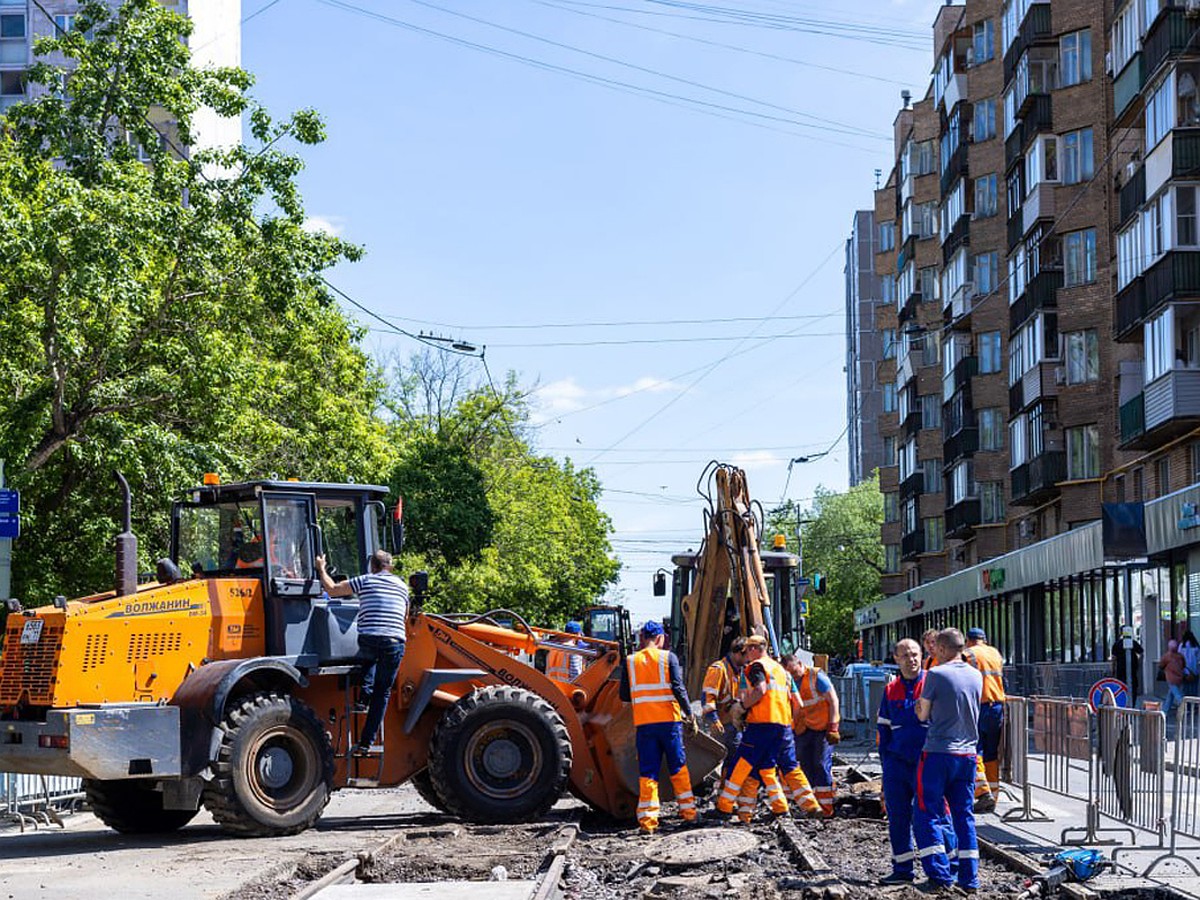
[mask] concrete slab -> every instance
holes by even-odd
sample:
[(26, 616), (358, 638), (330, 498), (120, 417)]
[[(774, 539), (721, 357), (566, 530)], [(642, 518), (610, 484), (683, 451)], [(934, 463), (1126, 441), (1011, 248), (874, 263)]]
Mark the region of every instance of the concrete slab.
[(536, 890), (537, 882), (531, 881), (482, 882), (476, 881), (452, 881), (451, 882), (338, 885), (328, 887), (313, 896), (313, 900), (423, 900), (435, 897), (439, 900), (476, 900), (483, 895), (489, 900), (528, 900)]

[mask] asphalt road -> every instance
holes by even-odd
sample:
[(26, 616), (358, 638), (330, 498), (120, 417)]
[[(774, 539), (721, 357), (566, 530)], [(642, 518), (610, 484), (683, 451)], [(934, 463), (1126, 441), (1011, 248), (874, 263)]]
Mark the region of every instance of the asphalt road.
[(286, 868), (314, 850), (347, 857), (382, 840), (396, 828), (444, 819), (424, 803), (410, 786), (396, 789), (363, 791), (343, 790), (335, 794), (316, 829), (292, 837), (253, 839), (231, 837), (219, 829), (204, 810), (186, 828), (167, 836), (125, 836), (109, 830), (92, 815), (80, 812), (65, 818), (66, 827), (44, 826), (23, 833), (7, 828), (0, 830), (0, 900), (88, 898), (197, 900), (220, 897), (273, 870)]

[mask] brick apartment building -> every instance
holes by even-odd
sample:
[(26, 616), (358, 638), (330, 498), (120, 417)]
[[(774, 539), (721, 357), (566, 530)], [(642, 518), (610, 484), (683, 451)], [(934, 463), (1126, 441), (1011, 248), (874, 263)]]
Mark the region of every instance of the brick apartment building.
[[(858, 611), (858, 625), (879, 655), (889, 641), (934, 624), (985, 625), (1016, 662), (1093, 664), (1105, 659), (1121, 624), (1141, 629), (1147, 657), (1166, 639), (1200, 623), (1200, 532), (1187, 523), (1200, 503), (1200, 137), (1200, 3), (1121, 0), (969, 0), (940, 8), (933, 26), (933, 79), (923, 99), (904, 103), (894, 122), (895, 163), (885, 186), (875, 192), (876, 272), (895, 278), (895, 379), (881, 388), (886, 560), (885, 601)], [(1146, 558), (1117, 561), (1102, 540), (1102, 503), (1139, 503), (1148, 533)]]
[[(847, 409), (849, 457), (849, 483), (853, 486), (868, 478), (883, 465), (883, 444), (878, 427), (882, 398), (880, 368), (883, 361), (885, 334), (890, 352), (894, 348), (896, 311), (894, 304), (883, 300), (883, 283), (874, 268), (878, 235), (872, 210), (856, 211), (851, 235), (846, 244), (845, 255), (847, 362)], [(886, 329), (878, 322), (881, 316), (887, 319)]]

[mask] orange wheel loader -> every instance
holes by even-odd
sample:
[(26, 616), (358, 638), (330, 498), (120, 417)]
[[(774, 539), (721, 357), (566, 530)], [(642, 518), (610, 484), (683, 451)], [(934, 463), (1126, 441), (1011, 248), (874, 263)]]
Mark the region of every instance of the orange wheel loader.
[[(423, 797), (442, 811), (477, 823), (521, 822), (541, 817), (567, 790), (612, 817), (631, 818), (637, 801), (637, 774), (631, 713), (618, 697), (619, 648), (611, 642), (531, 627), (520, 616), (502, 609), (485, 615), (434, 615), (420, 609), (428, 578), (417, 572), (407, 624), (407, 648), (380, 734), (367, 757), (350, 755), (364, 714), (354, 711), (363, 662), (357, 654), (357, 598), (332, 599), (322, 590), (312, 560), (321, 552), (334, 579), (360, 574), (386, 534), (397, 549), (403, 537), (398, 509), (391, 527), (384, 486), (269, 481), (224, 484), (210, 476), (172, 505), (171, 555), (158, 563), (155, 582), (138, 585), (128, 486), (123, 481), (125, 531), (118, 536), (116, 590), (29, 611), (10, 600), (0, 664), (0, 771), (81, 776), (93, 811), (111, 828), (128, 833), (166, 832), (186, 825), (203, 805), (227, 831), (252, 836), (293, 834), (314, 825), (334, 789), (395, 786), (411, 779)], [(585, 670), (573, 683), (557, 685), (531, 664), (540, 648), (584, 655)], [(689, 766), (697, 784), (720, 763), (721, 746), (703, 734), (689, 739)]]

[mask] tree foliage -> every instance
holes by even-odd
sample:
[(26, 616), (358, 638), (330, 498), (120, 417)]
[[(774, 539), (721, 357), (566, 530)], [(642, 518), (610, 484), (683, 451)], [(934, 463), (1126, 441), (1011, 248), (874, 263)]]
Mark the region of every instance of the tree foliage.
[[(0, 445), (10, 482), (22, 490), (28, 527), (15, 554), (14, 592), (34, 602), (96, 589), (108, 583), (116, 493), (110, 471), (124, 471), (134, 488), (145, 563), (166, 549), (166, 500), (208, 469), (233, 477), (270, 474), (363, 481), (389, 464), (384, 424), (374, 415), (383, 389), (380, 374), (359, 345), (360, 334), (327, 297), (319, 273), (339, 260), (358, 258), (358, 249), (325, 234), (307, 232), (295, 179), (303, 164), (281, 147), (286, 140), (310, 146), (323, 140), (322, 123), (308, 110), (277, 123), (246, 94), (252, 79), (239, 69), (192, 69), (185, 42), (191, 23), (152, 0), (127, 0), (117, 11), (95, 1), (82, 6), (75, 31), (36, 45), (38, 57), (65, 61), (34, 65), (29, 77), (45, 90), (34, 101), (12, 108), (0, 137)], [(202, 107), (248, 121), (251, 140), (231, 148), (191, 149), (195, 113)]]
[(854, 642), (853, 611), (881, 599), (880, 580), (884, 565), (884, 550), (880, 540), (880, 530), (883, 519), (883, 502), (877, 475), (841, 494), (818, 487), (813, 503), (804, 510), (791, 503), (771, 512), (769, 528), (788, 534), (789, 550), (796, 551), (796, 521), (802, 521), (804, 575), (810, 576), (817, 571), (827, 578), (827, 594), (817, 597), (810, 589), (808, 629), (815, 652), (846, 655)]

